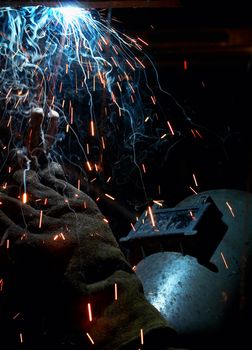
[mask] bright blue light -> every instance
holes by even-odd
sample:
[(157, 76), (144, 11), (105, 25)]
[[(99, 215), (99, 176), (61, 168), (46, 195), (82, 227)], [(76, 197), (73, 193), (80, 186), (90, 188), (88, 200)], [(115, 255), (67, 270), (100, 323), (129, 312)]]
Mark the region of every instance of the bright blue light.
[(70, 22), (75, 19), (78, 18), (83, 10), (78, 7), (74, 6), (62, 6), (64, 7), (59, 7), (55, 9), (55, 10), (60, 12), (64, 17), (66, 20), (66, 21)]

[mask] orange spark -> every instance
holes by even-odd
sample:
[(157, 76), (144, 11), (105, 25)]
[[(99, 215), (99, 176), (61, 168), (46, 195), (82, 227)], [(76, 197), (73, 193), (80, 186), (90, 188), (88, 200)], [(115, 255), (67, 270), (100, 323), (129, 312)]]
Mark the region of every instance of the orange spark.
[(131, 67), (134, 72), (135, 70), (135, 69), (133, 65), (126, 59), (127, 64)]
[(135, 228), (132, 222), (131, 224), (130, 224), (134, 232), (135, 231), (137, 230)]
[(117, 283), (115, 283), (114, 286), (114, 290), (115, 298), (114, 298), (116, 302), (118, 299), (118, 294)]
[(189, 188), (193, 193), (198, 194), (190, 185)]
[(89, 334), (90, 333), (86, 333), (87, 336), (92, 344), (94, 345), (94, 342), (92, 338)]
[(110, 195), (105, 193), (105, 196), (113, 200), (115, 200), (115, 198)]
[(184, 60), (183, 65), (184, 63), (184, 70), (186, 71), (188, 68), (188, 64), (187, 60)]
[(227, 201), (226, 204), (231, 213), (232, 216), (235, 217), (235, 215), (231, 206)]
[(91, 323), (93, 319), (92, 316), (92, 312), (91, 305), (92, 304), (88, 303), (88, 310), (89, 320)]
[(160, 202), (156, 200), (153, 200), (154, 203), (161, 207), (164, 205)]
[(60, 235), (64, 241), (66, 239), (63, 233), (61, 231)]
[(140, 329), (140, 333), (141, 343), (142, 346), (144, 343), (144, 338), (143, 329)]
[(2, 292), (4, 283), (4, 280), (2, 279), (0, 279), (0, 292)]
[(105, 151), (106, 145), (105, 147), (105, 142), (103, 137), (101, 137), (102, 145), (102, 147)]
[(222, 252), (221, 251), (221, 256), (223, 261), (226, 268), (227, 269), (228, 269), (228, 265), (224, 256)]
[(168, 126), (170, 131), (173, 136), (175, 135), (174, 131), (169, 121), (167, 121)]
[(22, 203), (25, 204), (27, 203), (27, 198), (28, 200), (27, 194), (25, 191), (22, 196)]
[(144, 45), (149, 46), (149, 44), (145, 41), (139, 37), (137, 37), (138, 40), (144, 44)]
[(156, 226), (155, 223), (153, 214), (152, 209), (149, 205), (148, 208), (148, 210), (152, 225), (154, 228)]
[(94, 121), (91, 121), (90, 124), (91, 132), (91, 136), (94, 136), (95, 134)]
[(156, 100), (155, 96), (151, 96), (152, 103), (155, 105), (156, 104)]
[(146, 173), (146, 168), (144, 164), (142, 162), (141, 166), (142, 164), (143, 172)]
[(21, 332), (19, 335), (20, 339), (20, 343), (23, 343), (23, 336)]
[(196, 187), (198, 187), (198, 185), (195, 174), (193, 174), (193, 179)]
[(43, 227), (42, 226), (43, 210), (40, 210), (40, 214), (39, 223), (39, 228)]
[(89, 161), (86, 162), (86, 163), (88, 167), (89, 171), (92, 171), (92, 168)]
[(145, 69), (146, 68), (144, 64), (135, 56), (135, 58), (140, 65)]

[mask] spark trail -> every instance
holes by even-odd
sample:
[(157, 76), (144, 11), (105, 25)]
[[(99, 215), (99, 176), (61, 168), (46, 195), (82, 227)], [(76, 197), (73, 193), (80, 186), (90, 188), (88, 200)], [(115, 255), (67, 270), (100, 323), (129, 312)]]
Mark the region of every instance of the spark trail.
[[(139, 175), (140, 182), (146, 197), (141, 164), (143, 164), (142, 149), (136, 146), (139, 139), (149, 142), (166, 142), (168, 137), (162, 140), (156, 131), (151, 135), (149, 130), (156, 130), (152, 126), (158, 119), (159, 102), (155, 90), (162, 91), (155, 66), (144, 50), (149, 45), (140, 37), (133, 38), (116, 30), (102, 14), (95, 10), (89, 10), (78, 7), (60, 7), (31, 6), (14, 9), (10, 7), (0, 8), (0, 104), (1, 112), (0, 127), (7, 127), (11, 134), (11, 140), (17, 148), (22, 147), (22, 135), (29, 131), (29, 121), (31, 110), (40, 107), (46, 113), (41, 126), (41, 139), (44, 140), (46, 135), (50, 134), (50, 124), (48, 116), (51, 110), (57, 111), (60, 117), (55, 141), (69, 140), (61, 143), (60, 147), (50, 147), (50, 157), (57, 161), (67, 158), (70, 163), (76, 165), (92, 183), (95, 179), (96, 174), (103, 171), (103, 155), (109, 142), (115, 144), (117, 155), (113, 155), (112, 164), (116, 163), (120, 157), (120, 149), (125, 148), (129, 150), (131, 161)], [(155, 83), (151, 81), (146, 71), (147, 65), (152, 71)], [(8, 154), (9, 145), (4, 143), (1, 151)], [(172, 141), (176, 131), (167, 134)], [(167, 130), (166, 120), (164, 120), (165, 129)], [(66, 152), (66, 146), (71, 149)]]

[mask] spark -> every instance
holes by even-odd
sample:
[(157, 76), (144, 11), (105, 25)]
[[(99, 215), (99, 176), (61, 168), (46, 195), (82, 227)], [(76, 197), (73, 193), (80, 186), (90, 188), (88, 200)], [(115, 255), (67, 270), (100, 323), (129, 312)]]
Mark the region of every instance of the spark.
[(149, 205), (148, 207), (148, 211), (151, 221), (153, 227), (157, 226), (155, 224), (155, 223), (153, 214), (152, 209)]
[(81, 180), (79, 178), (77, 181), (77, 189), (80, 191)]
[(137, 231), (136, 230), (134, 226), (133, 223), (130, 223), (131, 227), (132, 227), (133, 231)]
[(137, 37), (138, 40), (144, 44), (144, 45), (149, 46), (149, 44), (145, 41), (139, 37)]
[(221, 256), (223, 261), (226, 268), (227, 269), (228, 269), (228, 265), (225, 258), (223, 253), (221, 251)]
[(13, 320), (14, 320), (20, 316), (20, 313), (18, 313), (13, 316)]
[(92, 312), (91, 305), (92, 304), (88, 303), (88, 311), (89, 321), (92, 322), (93, 321)]
[(21, 343), (23, 343), (23, 334), (21, 333), (19, 334), (20, 342)]
[(116, 302), (118, 299), (118, 290), (117, 283), (115, 283), (114, 286), (114, 298)]
[(2, 279), (0, 279), (0, 292), (4, 291), (3, 290), (4, 280)]
[(184, 60), (183, 64), (184, 66), (184, 71), (187, 71), (188, 67), (188, 63), (187, 60)]
[(90, 341), (93, 346), (95, 344), (93, 339), (92, 338), (89, 334), (90, 333), (86, 333), (86, 334)]
[(229, 203), (227, 201), (226, 204), (232, 216), (235, 217), (235, 215), (233, 211), (233, 209)]
[(190, 185), (189, 188), (193, 193), (197, 195), (198, 194), (196, 190), (194, 190)]
[(43, 227), (42, 226), (43, 210), (40, 210), (39, 224), (39, 228)]
[(103, 221), (106, 223), (109, 223), (108, 219), (104, 218), (103, 217)]
[(22, 195), (22, 203), (25, 204), (27, 203), (28, 197), (26, 192), (25, 191)]
[(106, 193), (105, 192), (105, 196), (109, 198), (114, 201), (116, 199), (110, 195)]
[(197, 179), (196, 178), (195, 174), (193, 174), (193, 179), (196, 187), (198, 187)]
[(140, 329), (140, 335), (141, 345), (145, 344), (144, 343), (144, 336), (143, 329)]
[(86, 163), (88, 167), (89, 171), (92, 171), (92, 169), (91, 165), (89, 161), (86, 162)]
[(145, 164), (142, 163), (142, 168), (144, 173), (146, 173), (146, 169)]
[(10, 245), (10, 240), (8, 238), (6, 241), (6, 248), (9, 249)]
[(64, 240), (66, 239), (63, 233), (62, 232), (58, 235), (60, 235), (63, 241)]
[(153, 199), (153, 203), (157, 204), (158, 206), (162, 207), (163, 205), (160, 201), (154, 200)]
[(174, 136), (175, 134), (173, 129), (169, 121), (167, 121), (167, 124), (172, 135)]

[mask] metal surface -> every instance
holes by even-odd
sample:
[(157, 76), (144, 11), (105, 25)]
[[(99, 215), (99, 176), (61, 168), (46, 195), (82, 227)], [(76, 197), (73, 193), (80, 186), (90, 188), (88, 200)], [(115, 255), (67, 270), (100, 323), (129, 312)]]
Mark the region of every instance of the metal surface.
[(37, 1), (27, 0), (13, 1), (0, 1), (0, 6), (11, 6), (15, 7), (20, 6), (39, 6), (37, 5), (51, 6), (56, 7), (54, 6), (69, 5), (76, 5), (81, 6), (87, 8), (156, 8), (160, 7), (169, 8), (174, 8), (181, 7), (181, 0), (116, 0), (112, 1), (108, 0), (98, 1), (94, 0), (90, 0), (86, 1), (85, 0), (73, 1), (68, 0), (54, 1)]
[[(216, 250), (211, 260), (212, 268), (199, 264), (195, 258), (177, 253), (159, 253), (148, 257), (140, 262), (137, 266), (136, 273), (142, 281), (146, 297), (163, 315), (176, 330), (182, 335), (209, 332), (215, 332), (223, 327), (227, 321), (238, 327), (238, 318), (241, 322), (242, 307), (246, 308), (246, 302), (251, 302), (251, 295), (246, 295), (250, 281), (247, 276), (250, 268), (252, 252), (252, 194), (233, 190), (215, 190), (207, 192), (213, 199), (223, 215), (223, 219), (228, 226), (228, 230)], [(180, 203), (178, 207), (189, 205), (196, 196), (192, 196)]]
[[(126, 237), (121, 238), (119, 243), (127, 249), (128, 259), (132, 265), (136, 265), (141, 260), (145, 257), (160, 251), (165, 251), (182, 252), (186, 254), (194, 256), (202, 263), (207, 264), (226, 231), (227, 227), (221, 219), (222, 214), (219, 210), (210, 196), (206, 195), (199, 195), (192, 200), (189, 206), (181, 206), (178, 208), (161, 208), (155, 204), (152, 208), (152, 220), (150, 215), (146, 216), (144, 211), (135, 226)], [(216, 231), (212, 235), (212, 229)]]

